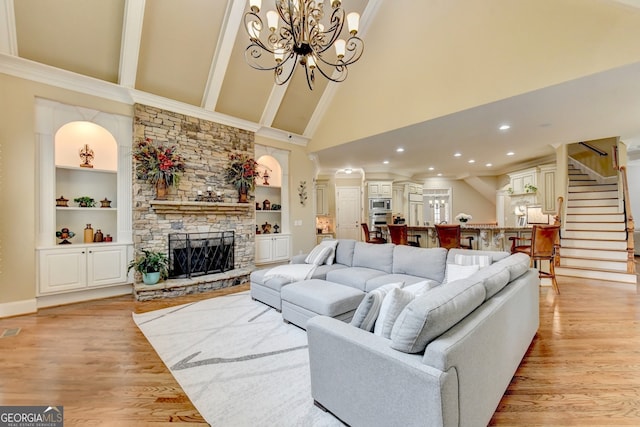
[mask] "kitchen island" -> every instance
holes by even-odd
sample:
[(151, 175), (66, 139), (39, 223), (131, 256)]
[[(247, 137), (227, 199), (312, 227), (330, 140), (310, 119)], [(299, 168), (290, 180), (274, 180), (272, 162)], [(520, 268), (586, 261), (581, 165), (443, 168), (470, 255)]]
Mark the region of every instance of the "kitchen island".
[[(461, 225), (461, 234), (463, 242), (466, 242), (466, 237), (473, 236), (472, 248), (480, 250), (487, 250), (510, 251), (511, 243), (509, 237), (516, 236), (514, 237), (531, 238), (531, 226), (527, 227), (500, 227), (495, 224), (469, 223)], [(420, 235), (420, 246), (430, 248), (439, 246), (438, 241), (437, 234), (434, 226), (407, 226), (409, 240), (416, 240), (410, 236)], [(390, 241), (386, 227), (383, 227), (383, 232), (387, 234), (387, 240)]]

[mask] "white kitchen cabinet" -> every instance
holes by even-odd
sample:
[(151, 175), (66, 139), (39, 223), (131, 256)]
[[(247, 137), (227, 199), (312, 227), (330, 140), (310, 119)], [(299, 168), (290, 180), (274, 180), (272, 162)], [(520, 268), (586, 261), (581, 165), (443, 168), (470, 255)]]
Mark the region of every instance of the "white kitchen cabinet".
[(556, 176), (556, 164), (552, 165), (546, 165), (540, 166), (539, 180), (540, 186), (539, 190), (540, 194), (539, 199), (541, 204), (542, 212), (545, 214), (557, 214)]
[(393, 198), (393, 185), (392, 181), (371, 181), (367, 183), (368, 195), (369, 198)]
[(264, 234), (256, 236), (255, 257), (255, 264), (265, 264), (289, 260), (291, 252), (290, 235), (276, 234)]
[(537, 168), (531, 168), (529, 169), (523, 170), (515, 173), (509, 174), (510, 180), (510, 185), (512, 192), (512, 194), (517, 195), (535, 193), (534, 191), (528, 191), (526, 187), (531, 186), (538, 187), (537, 182)]
[(103, 244), (67, 245), (49, 249), (43, 249), (39, 251), (39, 294), (43, 295), (48, 294), (80, 290), (125, 283), (127, 279), (127, 245), (115, 245), (108, 243)]
[(315, 190), (316, 202), (316, 216), (326, 216), (329, 214), (328, 201), (327, 184), (316, 184)]

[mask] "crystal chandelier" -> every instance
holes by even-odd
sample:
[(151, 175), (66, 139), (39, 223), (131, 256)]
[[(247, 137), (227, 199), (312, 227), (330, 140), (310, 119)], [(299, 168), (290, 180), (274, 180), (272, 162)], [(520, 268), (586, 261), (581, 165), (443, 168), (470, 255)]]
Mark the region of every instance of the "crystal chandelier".
[[(266, 13), (267, 30), (263, 34), (264, 22), (260, 15), (261, 0), (250, 0), (250, 10), (244, 15), (245, 27), (251, 41), (245, 51), (245, 59), (251, 67), (261, 70), (273, 70), (276, 84), (281, 85), (290, 80), (297, 62), (304, 68), (308, 87), (313, 90), (316, 70), (331, 82), (343, 82), (349, 73), (347, 67), (360, 59), (365, 44), (357, 35), (360, 14), (353, 12), (346, 15), (339, 0), (327, 0), (331, 5), (331, 15), (324, 17), (324, 0), (275, 0), (275, 11), (271, 10)], [(348, 27), (347, 39), (341, 38), (345, 19)]]

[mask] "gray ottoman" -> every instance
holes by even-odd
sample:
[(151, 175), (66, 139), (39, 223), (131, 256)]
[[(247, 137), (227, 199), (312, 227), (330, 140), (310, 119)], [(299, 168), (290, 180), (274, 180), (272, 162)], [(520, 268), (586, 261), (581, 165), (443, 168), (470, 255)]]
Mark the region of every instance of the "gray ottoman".
[(291, 283), (291, 279), (280, 277), (274, 277), (265, 280), (264, 276), (269, 269), (253, 271), (250, 276), (250, 294), (253, 299), (257, 300), (273, 307), (279, 312), (281, 309), (281, 289)]
[(308, 279), (285, 286), (281, 288), (282, 311), (283, 320), (294, 324), (304, 329), (308, 320), (316, 315), (324, 315), (344, 321), (350, 321), (357, 307), (365, 296), (364, 292), (354, 288), (319, 279)]

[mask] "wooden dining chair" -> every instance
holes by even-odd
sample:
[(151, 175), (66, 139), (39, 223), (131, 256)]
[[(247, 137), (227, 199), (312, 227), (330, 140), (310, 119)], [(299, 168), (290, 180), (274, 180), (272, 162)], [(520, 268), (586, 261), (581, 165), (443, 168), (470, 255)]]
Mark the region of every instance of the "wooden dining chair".
[[(560, 293), (555, 274), (555, 268), (557, 252), (556, 249), (558, 245), (560, 237), (560, 225), (534, 225), (532, 229), (531, 238), (526, 238), (514, 236), (508, 238), (512, 241), (511, 253), (525, 253), (531, 257), (531, 267), (536, 266), (539, 271), (539, 277), (551, 278), (553, 288), (557, 295)], [(545, 272), (541, 270), (541, 263), (537, 263), (544, 260), (549, 261), (549, 271)], [(518, 243), (529, 241), (529, 244), (520, 244)]]
[(461, 229), (460, 225), (454, 224), (436, 224), (435, 227), (439, 242), (439, 246), (448, 249), (458, 248), (473, 249), (472, 245), (474, 238), (473, 236), (466, 237), (469, 243), (466, 245), (462, 243), (461, 233)]
[(419, 246), (419, 242), (409, 241), (408, 229), (406, 224), (388, 224), (387, 227), (389, 231), (389, 235), (391, 240), (393, 244), (400, 245)]
[(380, 244), (387, 243), (387, 241), (382, 235), (381, 230), (376, 230), (370, 231), (367, 223), (360, 223), (363, 230), (365, 238), (365, 242), (369, 243)]

